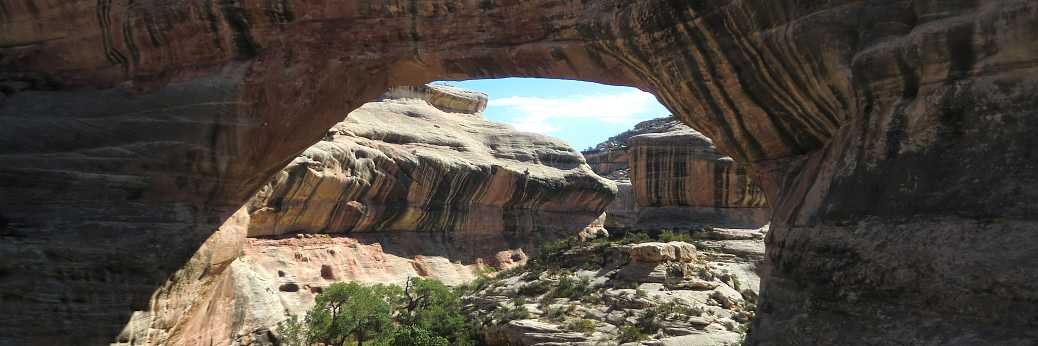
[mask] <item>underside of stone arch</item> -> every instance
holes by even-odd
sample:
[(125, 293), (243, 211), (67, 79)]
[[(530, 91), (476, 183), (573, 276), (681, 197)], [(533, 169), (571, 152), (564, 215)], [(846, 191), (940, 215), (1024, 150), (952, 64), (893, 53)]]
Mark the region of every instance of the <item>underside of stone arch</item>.
[[(687, 1), (558, 0), (518, 1), (200, 1), (116, 0), (48, 2), (17, 0), (0, 5), (0, 257), (0, 344), (109, 343), (136, 310), (163, 308), (146, 306), (152, 294), (169, 282), (215, 231), (277, 170), (351, 110), (396, 85), (414, 85), (433, 80), (516, 76), (566, 78), (633, 86), (653, 93), (679, 118), (713, 139), (720, 151), (750, 165), (774, 209), (761, 302), (749, 342), (758, 344), (1023, 343), (1033, 339), (1038, 318), (1038, 221), (1038, 140), (1038, 6), (1032, 1), (839, 1), (747, 0)], [(221, 249), (208, 249), (211, 263), (221, 264)]]

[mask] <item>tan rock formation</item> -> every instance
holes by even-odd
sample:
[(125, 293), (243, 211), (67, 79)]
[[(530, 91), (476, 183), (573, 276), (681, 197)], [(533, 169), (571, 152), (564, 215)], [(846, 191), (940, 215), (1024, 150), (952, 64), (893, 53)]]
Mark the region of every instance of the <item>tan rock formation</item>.
[(671, 261), (684, 262), (689, 262), (693, 260), (697, 257), (697, 251), (694, 245), (682, 242), (669, 242), (665, 243), (657, 242), (649, 242), (630, 245), (623, 247), (621, 251), (628, 255), (633, 261), (644, 262), (667, 262)]
[[(633, 229), (650, 230), (711, 226), (758, 228), (770, 221), (770, 214), (763, 189), (750, 178), (745, 165), (735, 163), (733, 159), (718, 153), (710, 139), (670, 117), (646, 121), (598, 146), (596, 152), (584, 152), (600, 161), (592, 167), (600, 174), (617, 180), (618, 195), (608, 207), (606, 226), (616, 229)], [(628, 160), (622, 164), (614, 160), (620, 156)]]
[(625, 179), (628, 177), (629, 157), (629, 153), (625, 150), (614, 150), (610, 151), (584, 152), (583, 154), (589, 165), (597, 173), (610, 179), (617, 180)]
[(1026, 343), (1036, 338), (1038, 272), (1019, 269), (1037, 267), (1038, 188), (1034, 114), (1038, 92), (1038, 3), (1031, 0), (971, 1), (659, 1), (596, 0), (472, 1), (36, 1), (5, 1), (0, 17), (0, 229), (0, 344), (98, 344), (111, 341), (136, 311), (187, 264), (198, 248), (274, 174), (351, 110), (396, 85), (417, 85), (431, 80), (523, 76), (567, 78), (634, 86), (654, 93), (679, 118), (713, 139), (720, 152), (746, 164), (767, 192), (774, 214), (758, 319), (748, 342), (785, 344), (898, 343)]
[(734, 227), (755, 228), (761, 227), (770, 220), (770, 212), (763, 190), (749, 177), (745, 167), (732, 159), (717, 152), (710, 139), (695, 130), (686, 127), (681, 129), (662, 133), (644, 134), (630, 138), (630, 173), (632, 188), (637, 209), (639, 227), (655, 228), (686, 224), (721, 225)]
[[(448, 87), (432, 85), (391, 90), (382, 101), (365, 104), (331, 129), (325, 139), (305, 151), (272, 179), (250, 203), (252, 220), (249, 236), (275, 236), (288, 233), (441, 232), (442, 237), (415, 236), (432, 242), (426, 248), (470, 264), (477, 258), (490, 262), (499, 251), (535, 243), (537, 239), (575, 235), (598, 218), (615, 193), (613, 183), (594, 174), (579, 154), (562, 141), (538, 134), (517, 132), (509, 126), (486, 121), (480, 113), (488, 100), (485, 95)], [(475, 113), (448, 112), (464, 109)]]

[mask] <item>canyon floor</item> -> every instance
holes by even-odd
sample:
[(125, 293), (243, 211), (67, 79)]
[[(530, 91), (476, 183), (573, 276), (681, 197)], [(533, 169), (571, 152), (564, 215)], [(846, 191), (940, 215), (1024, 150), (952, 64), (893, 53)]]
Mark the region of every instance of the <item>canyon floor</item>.
[(754, 315), (759, 289), (758, 267), (763, 259), (766, 227), (759, 229), (725, 229), (709, 228), (689, 233), (630, 233), (584, 241), (571, 240), (545, 243), (531, 258), (527, 265), (483, 276), (468, 285), (469, 292), (464, 298), (467, 313), (482, 327), (483, 340), (490, 345), (741, 345)]

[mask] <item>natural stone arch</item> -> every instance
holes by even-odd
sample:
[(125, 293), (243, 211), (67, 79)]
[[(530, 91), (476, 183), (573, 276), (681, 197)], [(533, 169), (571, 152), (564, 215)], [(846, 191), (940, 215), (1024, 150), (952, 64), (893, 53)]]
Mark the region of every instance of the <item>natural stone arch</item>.
[[(1029, 1), (916, 1), (807, 3), (796, 1), (445, 1), (69, 1), (43, 8), (27, 0), (3, 5), (0, 64), (5, 92), (0, 108), (4, 241), (0, 251), (5, 259), (0, 334), (15, 342), (106, 340), (129, 311), (137, 309), (266, 178), (346, 112), (390, 87), (433, 80), (519, 76), (569, 78), (639, 87), (653, 93), (680, 118), (714, 139), (721, 151), (753, 166), (775, 209), (760, 315), (750, 340), (765, 343), (915, 340), (926, 342), (1021, 341), (1038, 312), (1034, 272), (1016, 270), (1036, 265), (1035, 144), (1028, 132), (1035, 129), (1036, 4)], [(124, 285), (128, 298), (100, 298), (112, 286)], [(88, 324), (85, 315), (100, 308), (110, 311)], [(922, 330), (904, 322), (920, 320), (931, 326)], [(58, 326), (38, 325), (41, 320), (61, 320)]]

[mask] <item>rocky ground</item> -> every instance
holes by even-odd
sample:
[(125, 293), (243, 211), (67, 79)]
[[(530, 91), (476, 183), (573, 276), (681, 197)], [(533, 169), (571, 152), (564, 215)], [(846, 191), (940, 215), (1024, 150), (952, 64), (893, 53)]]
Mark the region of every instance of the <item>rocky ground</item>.
[(601, 238), (585, 242), (567, 241), (545, 244), (526, 266), (484, 277), (473, 282), (465, 298), (467, 310), (476, 322), (483, 325), (483, 336), (489, 345), (740, 345), (754, 316), (759, 286), (758, 265), (763, 258), (765, 229), (707, 229), (692, 233), (664, 233), (651, 237), (644, 233), (631, 233), (621, 237)]

